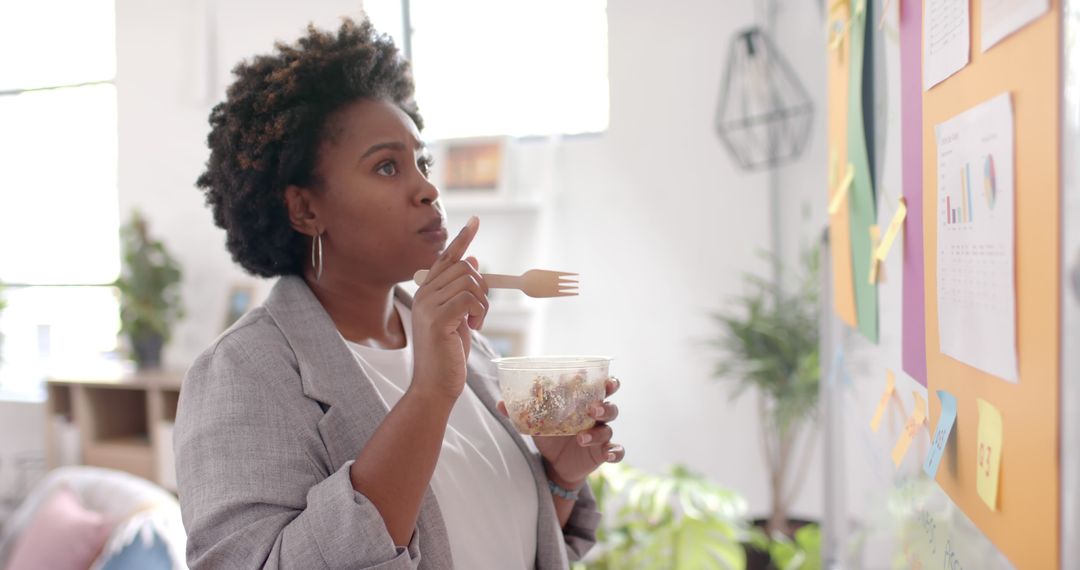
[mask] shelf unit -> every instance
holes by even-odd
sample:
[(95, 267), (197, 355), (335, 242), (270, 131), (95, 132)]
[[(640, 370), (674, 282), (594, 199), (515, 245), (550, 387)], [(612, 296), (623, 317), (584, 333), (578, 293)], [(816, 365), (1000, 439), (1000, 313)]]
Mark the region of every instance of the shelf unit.
[(115, 469), (132, 473), (175, 491), (171, 437), (183, 375), (177, 372), (154, 370), (85, 377), (60, 376), (47, 379), (46, 426), (46, 458), (50, 469), (69, 463), (74, 463)]

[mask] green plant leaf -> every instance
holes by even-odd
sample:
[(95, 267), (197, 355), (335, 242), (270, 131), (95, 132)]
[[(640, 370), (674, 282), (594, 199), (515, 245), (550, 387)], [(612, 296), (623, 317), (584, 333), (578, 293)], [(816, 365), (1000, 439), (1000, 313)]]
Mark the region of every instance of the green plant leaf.
[(805, 556), (801, 570), (822, 570), (821, 551), (821, 528), (817, 525), (807, 525), (798, 529), (795, 533), (795, 542), (799, 547)]
[(745, 565), (745, 556), (741, 545), (729, 537), (729, 526), (718, 519), (706, 520), (698, 520), (686, 518), (681, 523), (678, 533), (679, 541), (677, 545), (679, 569), (742, 569)]
[(606, 494), (603, 499), (610, 504), (619, 504), (620, 508), (606, 510), (597, 533), (600, 544), (586, 566), (591, 570), (655, 568), (692, 569), (743, 568), (744, 554), (740, 541), (749, 534), (744, 520), (745, 502), (738, 494), (714, 484), (680, 465), (674, 465), (665, 474), (655, 475), (623, 467), (614, 475), (605, 468), (598, 479), (605, 485), (604, 493), (610, 493), (612, 479), (624, 475), (626, 482), (619, 494)]
[(649, 513), (649, 519), (655, 522), (660, 520), (671, 508), (669, 502), (672, 493), (678, 482), (676, 479), (659, 480), (651, 499), (651, 509)]

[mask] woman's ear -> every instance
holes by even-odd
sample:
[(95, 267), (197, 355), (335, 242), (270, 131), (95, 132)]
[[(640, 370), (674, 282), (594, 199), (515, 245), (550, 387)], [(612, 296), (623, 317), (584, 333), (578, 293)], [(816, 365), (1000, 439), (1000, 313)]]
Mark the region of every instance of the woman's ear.
[(294, 230), (311, 237), (322, 233), (321, 225), (312, 200), (312, 194), (310, 190), (296, 185), (288, 185), (285, 190), (285, 203), (290, 223)]

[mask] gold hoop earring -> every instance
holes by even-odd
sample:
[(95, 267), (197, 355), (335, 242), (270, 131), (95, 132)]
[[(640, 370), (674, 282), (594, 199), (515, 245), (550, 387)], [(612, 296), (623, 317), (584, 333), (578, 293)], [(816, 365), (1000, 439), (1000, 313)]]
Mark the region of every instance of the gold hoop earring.
[(314, 237), (312, 244), (312, 265), (315, 272), (316, 282), (320, 280), (323, 269), (323, 254), (321, 236), (321, 232)]

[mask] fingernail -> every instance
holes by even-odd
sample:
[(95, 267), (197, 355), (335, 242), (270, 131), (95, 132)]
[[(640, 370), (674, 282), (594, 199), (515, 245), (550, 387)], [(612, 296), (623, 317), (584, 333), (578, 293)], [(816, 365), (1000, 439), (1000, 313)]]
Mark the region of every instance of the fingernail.
[(616, 457), (615, 453), (608, 452), (607, 456), (607, 460), (610, 462), (614, 462), (616, 458)]
[(474, 215), (472, 216), (471, 216), (467, 222), (466, 226), (471, 227), (475, 226), (478, 221), (478, 217)]
[(598, 418), (603, 416), (605, 411), (603, 406), (597, 406), (593, 408), (593, 415)]
[(579, 438), (579, 440), (582, 446), (583, 445), (588, 444), (592, 439), (592, 435), (585, 433), (587, 434), (582, 434)]

